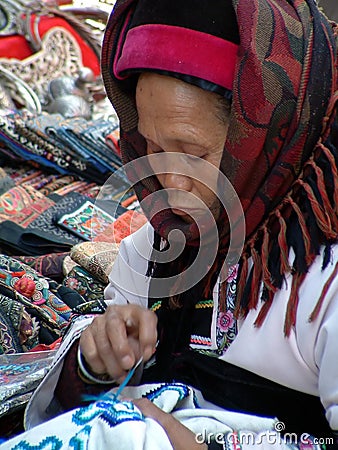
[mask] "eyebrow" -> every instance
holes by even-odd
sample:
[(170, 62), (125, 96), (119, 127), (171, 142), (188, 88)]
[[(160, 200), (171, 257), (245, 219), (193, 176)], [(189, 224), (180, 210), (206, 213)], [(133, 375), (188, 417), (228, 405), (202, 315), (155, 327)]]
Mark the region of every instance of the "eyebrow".
[[(195, 147), (197, 151), (198, 155), (208, 153), (208, 149), (209, 150), (207, 146), (203, 146), (203, 144), (191, 142), (191, 141), (180, 139), (174, 139), (171, 141), (176, 142), (181, 144), (181, 147), (186, 146)], [(138, 131), (139, 133), (145, 140), (163, 150), (162, 147), (155, 142), (151, 139), (146, 137), (142, 132), (138, 126)], [(183, 147), (182, 150), (184, 151)], [(188, 152), (183, 152), (186, 153)]]

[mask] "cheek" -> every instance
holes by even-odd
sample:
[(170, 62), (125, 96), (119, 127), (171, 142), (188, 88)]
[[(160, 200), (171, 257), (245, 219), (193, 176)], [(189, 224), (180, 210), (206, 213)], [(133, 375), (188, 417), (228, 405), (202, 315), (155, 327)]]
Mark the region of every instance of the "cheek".
[(216, 168), (219, 169), (221, 164), (221, 161), (223, 153), (223, 147), (221, 147), (220, 145), (217, 147), (222, 149), (210, 155), (206, 160)]
[(209, 185), (209, 186), (203, 182), (198, 182), (197, 179), (194, 183), (194, 187), (195, 195), (196, 195), (209, 207), (210, 207), (214, 204), (217, 197), (213, 187)]
[(196, 192), (198, 192), (198, 196), (209, 206), (214, 203), (217, 196), (217, 184), (219, 177), (220, 169), (220, 165), (222, 153), (218, 153), (220, 154), (213, 155), (204, 161), (210, 164), (202, 166), (201, 170), (196, 170), (194, 174), (199, 174), (198, 178), (194, 180), (194, 184)]

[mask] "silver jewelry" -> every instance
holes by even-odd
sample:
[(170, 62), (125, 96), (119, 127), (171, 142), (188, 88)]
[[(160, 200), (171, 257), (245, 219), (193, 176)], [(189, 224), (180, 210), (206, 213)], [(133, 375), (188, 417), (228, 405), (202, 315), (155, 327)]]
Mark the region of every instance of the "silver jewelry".
[(88, 380), (90, 382), (95, 384), (110, 385), (116, 382), (115, 381), (115, 380), (109, 378), (109, 375), (105, 374), (101, 375), (97, 375), (95, 376), (87, 370), (81, 351), (80, 346), (78, 346), (77, 357), (78, 366), (80, 371), (84, 378)]

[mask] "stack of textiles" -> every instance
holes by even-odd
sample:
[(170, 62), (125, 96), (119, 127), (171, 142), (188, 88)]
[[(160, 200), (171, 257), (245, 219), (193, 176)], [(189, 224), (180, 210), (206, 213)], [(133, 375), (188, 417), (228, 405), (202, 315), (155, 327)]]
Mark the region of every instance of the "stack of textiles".
[[(80, 179), (74, 175), (48, 174), (40, 169), (35, 169), (29, 166), (22, 166), (18, 169), (8, 166), (3, 166), (1, 173), (0, 185), (6, 186), (6, 190), (0, 188), (0, 247), (3, 253), (33, 256), (44, 255), (50, 253), (68, 252), (77, 243), (92, 239), (102, 228), (114, 221), (116, 217), (127, 210), (118, 201), (112, 199), (96, 200), (97, 195), (102, 187), (93, 182)], [(118, 186), (117, 192), (121, 194)]]
[(101, 82), (99, 60), (101, 40), (81, 17), (60, 10), (52, 3), (41, 0), (34, 2), (1, 0), (0, 12), (4, 17), (0, 27), (0, 319), (0, 437), (6, 438), (21, 432), (24, 408), (31, 394), (48, 369), (55, 351), (74, 315), (84, 313), (93, 302), (103, 302), (103, 291), (119, 248), (120, 240), (141, 226), (146, 220), (142, 213), (135, 211), (138, 206), (133, 190), (122, 168), (119, 146), (119, 124), (115, 113), (105, 95)]
[(81, 243), (73, 246), (70, 252), (63, 261), (63, 271), (65, 276), (63, 283), (65, 286), (76, 291), (88, 302), (96, 301), (102, 299), (104, 295), (104, 290), (109, 282), (108, 277), (113, 265), (119, 249), (119, 244), (123, 238), (134, 232), (146, 223), (146, 218), (143, 213), (133, 210), (128, 210), (118, 216), (115, 221), (108, 225), (90, 241)]
[(105, 180), (116, 171), (116, 187), (121, 191), (126, 190), (129, 184), (121, 167), (121, 162), (118, 152), (112, 149), (111, 141), (107, 144), (105, 139), (118, 129), (118, 124), (112, 120), (87, 120), (81, 117), (77, 117), (65, 119), (61, 114), (51, 114), (44, 112), (40, 114), (22, 110), (10, 111), (6, 110), (0, 116), (0, 155), (4, 158), (18, 163), (22, 161), (34, 162), (44, 167), (55, 171), (61, 174), (75, 174), (88, 181)]
[(28, 265), (11, 256), (0, 255), (0, 378), (1, 382), (0, 397), (0, 429), (3, 436), (11, 436), (14, 432), (22, 432), (22, 421), (24, 408), (34, 390), (48, 370), (52, 361), (53, 352), (56, 348), (70, 321), (74, 309), (85, 302), (81, 295), (57, 282), (42, 275)]
[[(0, 429), (3, 437), (10, 437), (22, 431), (24, 408), (36, 386), (48, 370), (52, 360), (51, 352), (58, 344), (75, 314), (84, 313), (93, 301), (102, 302), (104, 289), (108, 281), (108, 275), (116, 257), (120, 240), (143, 225), (146, 220), (142, 213), (130, 208), (135, 208), (135, 196), (131, 190), (119, 201), (99, 195), (103, 186), (76, 176), (47, 171), (45, 167), (23, 163), (18, 169), (16, 164), (3, 164), (0, 170), (0, 379), (7, 388), (0, 396), (2, 407), (0, 411)], [(29, 369), (30, 373), (19, 382), (17, 375)], [(8, 359), (12, 355), (19, 355), (13, 365)], [(110, 193), (114, 198), (113, 186), (110, 182)], [(22, 355), (27, 355), (32, 361), (28, 363)], [(39, 363), (34, 359), (39, 357)]]

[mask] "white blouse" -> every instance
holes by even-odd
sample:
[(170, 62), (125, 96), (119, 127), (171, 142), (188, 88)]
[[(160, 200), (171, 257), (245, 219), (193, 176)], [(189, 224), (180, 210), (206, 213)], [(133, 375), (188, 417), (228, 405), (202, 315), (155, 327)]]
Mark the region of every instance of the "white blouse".
[[(338, 246), (333, 246), (331, 260), (326, 269), (322, 270), (322, 253), (316, 258), (300, 288), (296, 324), (289, 337), (284, 336), (284, 325), (286, 310), (291, 288), (291, 274), (287, 275), (285, 284), (276, 294), (266, 319), (258, 329), (254, 324), (260, 309), (250, 311), (245, 319), (238, 321), (237, 325), (238, 329), (236, 337), (220, 358), (226, 361), (293, 389), (320, 397), (327, 413), (327, 418), (332, 429), (338, 430), (338, 276), (332, 281), (318, 316), (315, 321), (309, 322), (309, 318), (319, 298), (323, 288), (338, 262)], [(149, 278), (145, 277), (149, 257), (151, 253), (153, 231), (148, 223), (121, 243), (119, 256), (109, 277), (110, 282), (105, 291), (105, 298), (121, 305), (128, 302), (147, 306), (147, 296), (149, 285)], [(211, 345), (191, 344), (193, 348), (211, 350), (217, 348), (216, 336), (218, 303), (218, 285), (214, 291), (213, 319), (211, 326)]]
[[(291, 275), (287, 276), (285, 284), (275, 295), (274, 300), (263, 324), (258, 328), (253, 325), (260, 308), (250, 311), (246, 317), (235, 324), (236, 331), (230, 343), (219, 354), (220, 358), (275, 382), (308, 394), (319, 396), (326, 410), (327, 420), (333, 430), (338, 430), (338, 276), (332, 281), (318, 316), (315, 321), (309, 322), (309, 318), (318, 300), (324, 286), (338, 262), (338, 246), (334, 246), (330, 263), (325, 270), (321, 270), (323, 254), (318, 256), (312, 265), (299, 291), (299, 301), (296, 324), (289, 337), (284, 336), (284, 321), (291, 284)], [(110, 282), (105, 291), (105, 298), (108, 303), (119, 304), (133, 303), (147, 307), (149, 283), (150, 279), (145, 276), (152, 249), (153, 233), (151, 225), (147, 223), (135, 233), (123, 240), (120, 245), (120, 251), (109, 278)], [(53, 403), (53, 394), (62, 366), (64, 357), (74, 340), (91, 321), (91, 317), (85, 316), (76, 321), (73, 328), (59, 349), (52, 368), (31, 399), (26, 410), (26, 428), (32, 427), (51, 417), (50, 410)], [(192, 348), (217, 352), (219, 348), (219, 332), (218, 285), (214, 289), (209, 339), (204, 342), (192, 343)]]

